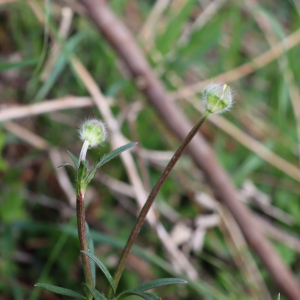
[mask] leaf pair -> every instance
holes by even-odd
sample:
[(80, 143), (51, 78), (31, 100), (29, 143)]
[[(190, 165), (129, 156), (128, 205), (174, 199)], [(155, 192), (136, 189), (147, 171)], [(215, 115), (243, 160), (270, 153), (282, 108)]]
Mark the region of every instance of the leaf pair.
[[(152, 281), (138, 286), (134, 288), (121, 293), (114, 299), (121, 300), (129, 296), (133, 295), (138, 296), (146, 300), (159, 300), (160, 298), (153, 294), (146, 292), (145, 291), (161, 286), (172, 284), (187, 283), (185, 280), (174, 278), (166, 278)], [(74, 291), (67, 289), (55, 286), (48, 284), (39, 283), (34, 286), (43, 288), (55, 293), (81, 299), (87, 299), (86, 297)], [(108, 279), (115, 293), (112, 277), (107, 269), (101, 261), (94, 255), (85, 251), (81, 251), (83, 252), (94, 260), (104, 273)], [(108, 300), (105, 296), (95, 289), (83, 283), (85, 290), (89, 291), (92, 296), (93, 296), (95, 300)]]
[[(129, 296), (133, 295), (138, 296), (146, 300), (159, 300), (159, 297), (155, 295), (149, 293), (145, 293), (145, 291), (158, 287), (171, 284), (187, 283), (187, 281), (181, 279), (175, 278), (167, 278), (163, 279), (156, 280), (143, 284), (131, 289), (121, 293), (114, 299), (121, 300)], [(116, 292), (115, 288), (114, 281), (110, 273), (104, 264), (100, 260), (100, 259), (91, 253), (86, 251), (80, 251), (87, 255), (94, 260), (94, 261), (100, 268), (104, 274), (107, 278), (112, 288), (114, 296)], [(88, 287), (92, 294), (96, 300), (103, 300), (105, 299), (104, 295), (100, 294), (98, 291), (89, 287)], [(99, 293), (98, 298), (95, 295)]]
[[(55, 293), (72, 297), (74, 297), (82, 299), (87, 299), (86, 297), (74, 291), (67, 289), (55, 286), (48, 284), (39, 283), (35, 285), (35, 286), (43, 288)], [(86, 255), (90, 257), (100, 268), (104, 274), (107, 278), (113, 290), (113, 291), (115, 295), (115, 290), (114, 283), (113, 279), (110, 273), (106, 267), (93, 253), (86, 251), (80, 251), (82, 252)], [(96, 300), (107, 300), (107, 298), (102, 294), (100, 292), (84, 283), (82, 285), (86, 293), (90, 293), (94, 298)], [(86, 223), (86, 228), (88, 236), (89, 236), (88, 226)], [(94, 284), (95, 286), (95, 274), (93, 274), (93, 278)], [(93, 247), (90, 244), (89, 248), (93, 251)]]
[[(146, 300), (159, 300), (159, 297), (153, 294), (145, 293), (145, 291), (158, 287), (171, 284), (187, 283), (187, 281), (181, 279), (175, 278), (166, 278), (152, 281), (141, 285), (121, 293), (114, 299), (121, 300), (129, 296), (133, 295), (138, 296)], [(113, 291), (113, 295), (117, 294), (116, 293), (114, 282), (113, 278), (110, 273), (106, 267), (100, 259), (90, 252), (86, 251), (80, 251), (90, 257), (97, 264), (104, 274), (108, 280), (111, 286)], [(90, 291), (96, 300), (104, 300), (106, 299), (103, 294), (101, 294), (96, 290), (87, 286)]]
[(72, 168), (73, 174), (76, 180), (77, 184), (77, 190), (81, 189), (79, 190), (85, 191), (88, 185), (95, 175), (98, 169), (106, 163), (110, 161), (112, 159), (121, 154), (121, 153), (137, 144), (136, 142), (132, 142), (132, 143), (127, 144), (105, 155), (94, 164), (92, 166), (86, 175), (86, 172), (89, 167), (88, 161), (80, 161), (69, 151), (67, 151), (72, 160), (74, 164), (75, 168), (70, 164), (69, 163), (65, 163), (59, 166), (59, 167), (64, 166), (68, 166)]

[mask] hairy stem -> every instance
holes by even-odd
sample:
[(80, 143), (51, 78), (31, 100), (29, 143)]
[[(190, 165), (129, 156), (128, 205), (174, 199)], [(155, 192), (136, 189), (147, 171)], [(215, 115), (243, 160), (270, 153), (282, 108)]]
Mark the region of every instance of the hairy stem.
[[(143, 224), (146, 218), (147, 214), (155, 199), (158, 193), (166, 179), (178, 160), (187, 146), (198, 131), (201, 126), (210, 114), (207, 110), (204, 115), (200, 119), (192, 129), (181, 144), (169, 162), (150, 194), (139, 215), (132, 231), (128, 239), (125, 247), (123, 251), (118, 265), (116, 270), (114, 274), (114, 278), (115, 290), (117, 287), (120, 279), (125, 266), (126, 261), (134, 243)], [(112, 290), (110, 290), (109, 295), (109, 300), (112, 294)]]
[(80, 153), (79, 160), (79, 164), (80, 166), (80, 161), (84, 160), (82, 161), (86, 160), (86, 154), (90, 143), (88, 142), (90, 141), (85, 140)]
[[(84, 200), (84, 196), (80, 194), (77, 195), (77, 200), (76, 204), (77, 208), (77, 220), (78, 234), (80, 246), (80, 250), (83, 251), (81, 250), (89, 251), (88, 247), (86, 234), (85, 219), (85, 211)], [(94, 288), (93, 280), (90, 262), (89, 257), (83, 253), (81, 253), (81, 255), (83, 266), (86, 283), (91, 287)]]

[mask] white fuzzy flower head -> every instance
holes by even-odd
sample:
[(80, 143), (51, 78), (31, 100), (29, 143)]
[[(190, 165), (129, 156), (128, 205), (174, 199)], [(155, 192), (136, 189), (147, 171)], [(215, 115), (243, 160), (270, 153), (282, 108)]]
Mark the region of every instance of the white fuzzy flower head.
[(228, 110), (232, 107), (233, 103), (233, 97), (232, 92), (229, 86), (225, 84), (219, 83), (215, 84), (211, 84), (209, 85), (204, 89), (202, 101), (204, 106), (208, 112), (213, 113), (219, 114), (224, 112)]
[(90, 119), (86, 121), (81, 125), (79, 130), (80, 138), (83, 141), (87, 141), (90, 147), (94, 147), (104, 142), (107, 136), (107, 133), (105, 125), (103, 122), (97, 119)]

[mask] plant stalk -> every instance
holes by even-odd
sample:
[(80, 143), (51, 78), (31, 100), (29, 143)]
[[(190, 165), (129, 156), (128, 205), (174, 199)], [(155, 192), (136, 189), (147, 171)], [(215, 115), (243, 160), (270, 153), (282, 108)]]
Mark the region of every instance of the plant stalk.
[[(178, 160), (181, 156), (183, 152), (204, 122), (210, 114), (210, 112), (206, 111), (189, 133), (179, 147), (171, 159), (154, 187), (149, 195), (147, 200), (139, 214), (137, 220), (124, 248), (118, 265), (116, 270), (114, 274), (114, 279), (115, 289), (117, 289), (118, 284), (122, 274), (129, 254), (135, 241), (142, 226), (146, 218), (147, 214), (155, 199), (158, 193), (166, 179)], [(108, 298), (111, 299), (112, 293), (112, 289), (110, 289)]]
[[(77, 208), (77, 220), (78, 234), (80, 246), (80, 250), (89, 251), (88, 247), (86, 234), (85, 219), (84, 195), (83, 195), (79, 193), (77, 196), (76, 206)], [(84, 273), (86, 282), (90, 287), (94, 288), (92, 273), (91, 269), (90, 260), (88, 256), (83, 253), (81, 253), (81, 255), (83, 266)]]

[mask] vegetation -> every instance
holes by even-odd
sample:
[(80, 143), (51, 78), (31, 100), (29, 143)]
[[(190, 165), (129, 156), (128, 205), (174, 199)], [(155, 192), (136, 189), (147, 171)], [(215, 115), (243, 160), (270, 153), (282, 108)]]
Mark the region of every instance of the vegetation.
[[(38, 282), (40, 287), (58, 286), (74, 293), (74, 297), (102, 297), (88, 285), (82, 288), (79, 284), (85, 281), (77, 232), (75, 203), (78, 184), (71, 168), (57, 167), (66, 162), (72, 164), (75, 158), (67, 156), (67, 150), (78, 158), (82, 145), (75, 130), (89, 117), (98, 117), (107, 124), (108, 138), (104, 143), (89, 150), (86, 160), (100, 163), (99, 156), (109, 160), (109, 153), (133, 141), (139, 143), (104, 165), (93, 175), (85, 192), (86, 220), (89, 225), (88, 235), (95, 245), (95, 254), (85, 253), (105, 267), (96, 268), (96, 286), (99, 293), (108, 295), (110, 277), (116, 270), (120, 256), (137, 218), (138, 213), (180, 143), (137, 87), (143, 85), (143, 78), (131, 78), (126, 66), (87, 16), (81, 2), (47, 1), (5, 1), (1, 2), (0, 117), (0, 284), (0, 299), (70, 299), (33, 286)], [(235, 103), (230, 112), (209, 117), (200, 130), (239, 191), (246, 204), (255, 214), (257, 221), (281, 258), (299, 281), (299, 237), (300, 218), (299, 199), (300, 104), (299, 79), (300, 8), (296, 1), (267, 1), (258, 4), (253, 0), (235, 1), (173, 0), (160, 12), (154, 9), (156, 1), (113, 0), (108, 3), (118, 17), (132, 32), (156, 74), (162, 81), (184, 115), (195, 125), (204, 112), (201, 102), (212, 90), (204, 88), (211, 83), (225, 82), (220, 91), (234, 93)], [(134, 299), (142, 293), (145, 299), (185, 300), (204, 299), (288, 299), (276, 285), (262, 262), (248, 245), (230, 212), (215, 200), (214, 190), (189, 155), (185, 152), (164, 183), (132, 250), (118, 286), (118, 300), (132, 293), (127, 299)], [(157, 298), (148, 295), (148, 288), (163, 286), (155, 291)], [(178, 278), (187, 284), (169, 285)], [(285, 39), (284, 49), (277, 45)], [(95, 263), (87, 258), (93, 269)]]

